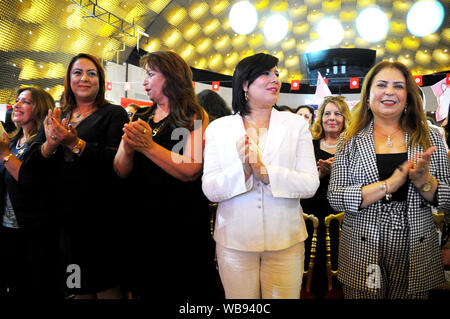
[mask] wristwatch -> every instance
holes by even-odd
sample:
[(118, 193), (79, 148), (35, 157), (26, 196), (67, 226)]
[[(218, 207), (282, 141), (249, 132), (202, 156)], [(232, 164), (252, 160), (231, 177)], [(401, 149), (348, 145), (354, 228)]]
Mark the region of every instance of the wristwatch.
[(78, 139), (78, 141), (76, 145), (72, 148), (72, 153), (77, 154), (75, 155), (79, 155), (81, 153), (81, 149), (83, 141), (80, 139)]
[(427, 182), (423, 184), (420, 188), (422, 192), (427, 192), (431, 190), (432, 189), (433, 181), (433, 177), (431, 177)]

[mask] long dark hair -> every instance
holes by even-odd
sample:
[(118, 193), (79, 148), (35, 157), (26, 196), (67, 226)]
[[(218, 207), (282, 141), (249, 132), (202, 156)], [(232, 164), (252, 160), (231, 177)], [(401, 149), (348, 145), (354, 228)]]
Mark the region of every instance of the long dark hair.
[(169, 99), (170, 107), (170, 113), (168, 117), (168, 122), (174, 127), (183, 127), (192, 130), (194, 127), (194, 119), (203, 120), (206, 113), (199, 104), (193, 86), (192, 79), (192, 72), (190, 68), (183, 59), (176, 53), (172, 51), (158, 51), (147, 54), (140, 59), (140, 66), (145, 69), (150, 68), (158, 71), (162, 73), (166, 80), (163, 86), (163, 94)]
[(64, 97), (62, 102), (61, 100), (63, 111), (65, 112), (70, 110), (77, 106), (76, 99), (70, 84), (71, 72), (73, 65), (78, 59), (85, 58), (93, 62), (97, 69), (99, 88), (99, 90), (95, 99), (95, 106), (99, 107), (107, 103), (107, 101), (105, 98), (105, 72), (99, 60), (95, 57), (89, 54), (85, 53), (80, 53), (72, 58), (67, 68), (64, 83)]

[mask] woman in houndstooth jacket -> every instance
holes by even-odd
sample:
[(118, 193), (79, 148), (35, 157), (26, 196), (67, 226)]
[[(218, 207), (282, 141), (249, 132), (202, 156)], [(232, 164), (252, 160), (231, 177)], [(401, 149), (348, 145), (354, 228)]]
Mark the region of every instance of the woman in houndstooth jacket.
[(331, 206), (336, 210), (345, 212), (339, 250), (338, 279), (343, 283), (345, 298), (426, 298), (429, 291), (444, 282), (444, 273), (439, 245), (431, 210), (431, 205), (446, 212), (450, 212), (450, 167), (446, 152), (439, 134), (428, 127), (422, 107), (419, 91), (409, 70), (402, 63), (383, 61), (374, 66), (366, 76), (361, 92), (361, 100), (355, 108), (352, 123), (341, 140), (333, 163), (328, 195)]

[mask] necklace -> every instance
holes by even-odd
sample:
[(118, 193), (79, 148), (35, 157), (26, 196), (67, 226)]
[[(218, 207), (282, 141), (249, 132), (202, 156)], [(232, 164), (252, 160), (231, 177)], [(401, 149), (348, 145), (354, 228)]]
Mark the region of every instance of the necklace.
[(96, 108), (92, 108), (88, 110), (80, 113), (74, 114), (73, 112), (73, 116), (76, 117), (74, 118), (78, 120), (81, 116), (87, 113), (88, 113), (88, 115), (94, 111), (95, 109)]
[[(157, 135), (159, 131), (163, 129), (165, 127), (166, 123), (165, 118), (166, 120), (166, 117), (164, 118), (158, 122), (159, 125), (152, 129), (152, 135), (153, 137)], [(150, 124), (150, 121), (153, 119), (154, 115), (153, 113), (149, 118), (148, 117), (147, 123)], [(156, 126), (156, 123), (155, 124)]]
[(399, 129), (393, 133), (392, 133), (389, 135), (387, 135), (377, 132), (378, 134), (383, 136), (387, 138), (386, 143), (385, 141), (386, 146), (390, 148), (393, 147), (393, 142), (392, 144), (391, 136), (393, 136), (401, 130), (401, 128)]
[(337, 147), (337, 143), (333, 145), (328, 144), (324, 139), (321, 139), (320, 144), (324, 147), (330, 149), (336, 149)]

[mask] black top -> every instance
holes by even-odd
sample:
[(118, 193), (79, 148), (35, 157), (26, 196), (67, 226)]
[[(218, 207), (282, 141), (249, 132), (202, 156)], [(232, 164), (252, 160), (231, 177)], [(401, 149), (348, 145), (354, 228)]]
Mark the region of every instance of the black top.
[[(45, 133), (43, 124), (30, 150), (30, 155), (24, 162), (20, 171), (19, 180), (24, 183), (33, 182), (35, 172), (42, 171), (45, 175), (46, 180), (52, 179), (52, 188), (47, 190), (47, 197), (51, 196), (53, 203), (59, 205), (60, 217), (64, 211), (68, 222), (75, 227), (80, 223), (87, 225), (96, 224), (90, 222), (95, 219), (98, 223), (112, 215), (117, 209), (118, 192), (120, 192), (119, 179), (114, 172), (112, 163), (123, 133), (122, 128), (129, 121), (128, 116), (123, 107), (109, 103), (102, 106), (79, 123), (76, 128), (79, 137), (87, 143), (81, 156), (74, 155), (72, 161), (65, 161), (63, 147), (59, 146), (55, 154), (46, 159), (41, 154), (40, 148), (45, 139)], [(69, 115), (63, 114), (62, 119)], [(55, 202), (60, 199), (59, 203)]]
[[(214, 265), (214, 252), (213, 241), (210, 234), (210, 217), (207, 199), (201, 189), (201, 175), (194, 181), (182, 181), (170, 175), (140, 152), (135, 152), (132, 171), (128, 179), (130, 206), (134, 207), (130, 216), (130, 237), (133, 241), (129, 248), (139, 251), (134, 254), (135, 261), (130, 260), (132, 276), (135, 277), (133, 285), (143, 287), (143, 294), (155, 291), (150, 287), (158, 287), (158, 292), (162, 295), (169, 294), (173, 299), (182, 296), (211, 296), (211, 285), (215, 285), (216, 281)], [(155, 108), (154, 106), (149, 113), (141, 114), (135, 114), (135, 117), (147, 121), (152, 129), (160, 128), (153, 139), (157, 144), (173, 152), (182, 154), (185, 148), (188, 130), (181, 129), (181, 134), (172, 134), (176, 128), (170, 126), (168, 117), (156, 123), (150, 118)], [(148, 259), (149, 253), (156, 259)], [(159, 277), (148, 275), (158, 273)]]
[[(318, 189), (315, 194), (312, 198), (304, 199), (301, 200), (301, 205), (305, 213), (309, 214), (313, 214), (321, 220), (325, 217), (336, 212), (331, 208), (328, 202), (327, 195), (328, 187), (330, 179), (330, 175), (327, 175), (320, 180), (320, 184)], [(334, 156), (334, 154), (329, 153), (321, 149), (320, 148), (320, 139), (316, 140), (313, 140), (314, 151), (316, 160), (316, 164), (319, 160), (319, 159), (326, 160)]]
[[(18, 224), (20, 229), (34, 229), (48, 224), (52, 219), (52, 213), (54, 209), (45, 203), (44, 199), (48, 190), (48, 185), (41, 171), (36, 171), (34, 174), (36, 178), (31, 182), (26, 184), (17, 182), (2, 163), (0, 166), (0, 217), (4, 212), (7, 193), (9, 195)], [(19, 149), (15, 148), (18, 138), (14, 138), (9, 145), (10, 152), (22, 162), (27, 155), (30, 145), (26, 144)]]
[[(378, 171), (379, 175), (381, 181), (386, 179), (390, 177), (398, 166), (401, 166), (404, 162), (408, 160), (407, 154), (405, 151), (404, 153), (384, 154), (376, 154)], [(408, 187), (408, 183), (406, 182), (394, 193), (392, 193), (392, 201), (406, 201), (407, 197)]]

